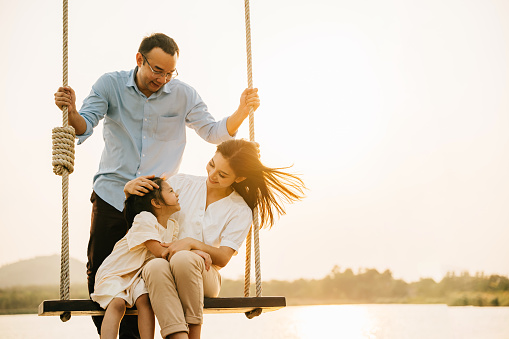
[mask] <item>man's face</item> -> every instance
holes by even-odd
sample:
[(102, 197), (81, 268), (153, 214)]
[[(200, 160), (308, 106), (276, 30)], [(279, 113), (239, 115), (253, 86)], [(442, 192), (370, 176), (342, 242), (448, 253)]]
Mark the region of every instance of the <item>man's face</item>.
[(147, 97), (156, 92), (165, 84), (171, 80), (170, 74), (176, 72), (176, 66), (178, 58), (177, 53), (173, 56), (164, 52), (161, 48), (155, 48), (145, 55), (137, 52), (137, 61), (138, 67), (137, 80), (137, 84), (141, 92), (145, 94)]

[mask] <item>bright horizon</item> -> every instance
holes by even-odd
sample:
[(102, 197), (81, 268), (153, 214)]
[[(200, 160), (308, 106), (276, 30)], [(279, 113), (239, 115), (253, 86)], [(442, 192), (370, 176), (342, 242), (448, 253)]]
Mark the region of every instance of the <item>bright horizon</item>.
[[(356, 271), (360, 268), (390, 269), (395, 277), (409, 282), (429, 276), (439, 281), (447, 271), (509, 275), (509, 212), (509, 3), (501, 0), (480, 1), (434, 0), (414, 5), (400, 0), (354, 2), (317, 0), (308, 1), (251, 2), (251, 18), (254, 85), (259, 88), (262, 104), (255, 117), (256, 140), (261, 146), (262, 162), (274, 167), (293, 165), (292, 172), (300, 173), (308, 188), (306, 199), (287, 208), (287, 213), (271, 231), (261, 230), (262, 279), (324, 278), (335, 265)], [(0, 199), (0, 266), (33, 257), (60, 253), (61, 230), (61, 178), (51, 172), (51, 128), (61, 125), (61, 114), (53, 102), (53, 94), (62, 82), (61, 47), (62, 43), (61, 2), (19, 1), (0, 4), (0, 43), (5, 47), (0, 59), (5, 71), (0, 86), (0, 152), (4, 194)], [(76, 90), (78, 108), (95, 81), (105, 72), (133, 69), (140, 39), (154, 32), (163, 32), (174, 38), (180, 47), (179, 78), (197, 89), (216, 119), (230, 115), (237, 107), (241, 91), (247, 86), (243, 1), (226, 0), (213, 2), (155, 1), (141, 6), (135, 1), (109, 2), (94, 0), (69, 4), (69, 84)], [(70, 177), (70, 256), (85, 262), (90, 223), (92, 177), (97, 169), (103, 144), (101, 124), (84, 144), (76, 147), (75, 171)], [(216, 149), (188, 129), (188, 142), (180, 172), (204, 176), (205, 165)], [(226, 278), (238, 278), (244, 273), (244, 246), (221, 273)], [(247, 120), (238, 135), (248, 139)]]

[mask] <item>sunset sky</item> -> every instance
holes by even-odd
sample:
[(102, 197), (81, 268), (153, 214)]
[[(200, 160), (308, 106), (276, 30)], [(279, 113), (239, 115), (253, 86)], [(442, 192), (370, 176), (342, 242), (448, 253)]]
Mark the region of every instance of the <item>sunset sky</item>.
[[(288, 208), (287, 213), (271, 231), (261, 230), (263, 279), (322, 278), (334, 267), (390, 269), (395, 277), (413, 281), (425, 276), (440, 279), (447, 271), (509, 275), (509, 2), (504, 0), (356, 1), (317, 0), (313, 1), (261, 0), (251, 2), (251, 13), (254, 85), (258, 87), (262, 104), (256, 115), (256, 140), (260, 143), (262, 159), (268, 166), (292, 166), (292, 172), (301, 174), (308, 187), (306, 199)], [(51, 128), (62, 125), (60, 110), (54, 105), (53, 94), (62, 83), (62, 3), (58, 1), (0, 1), (0, 35), (2, 75), (0, 82), (0, 147), (2, 194), (0, 198), (0, 265), (38, 256), (59, 253), (61, 230), (61, 178), (51, 172)], [(134, 69), (136, 51), (143, 36), (160, 31), (176, 39), (181, 51), (177, 67), (180, 79), (196, 88), (217, 120), (229, 115), (236, 109), (242, 90), (247, 86), (243, 1), (88, 1), (71, 1), (69, 8), (69, 83), (76, 91), (78, 108), (95, 81), (105, 72)], [(70, 255), (85, 262), (90, 220), (92, 178), (97, 169), (103, 145), (101, 124), (84, 144), (76, 147), (75, 170), (70, 179)], [(205, 176), (205, 165), (216, 149), (188, 129), (188, 143), (180, 172)], [(222, 272), (226, 278), (243, 276), (243, 249)], [(247, 122), (238, 135), (248, 139)]]

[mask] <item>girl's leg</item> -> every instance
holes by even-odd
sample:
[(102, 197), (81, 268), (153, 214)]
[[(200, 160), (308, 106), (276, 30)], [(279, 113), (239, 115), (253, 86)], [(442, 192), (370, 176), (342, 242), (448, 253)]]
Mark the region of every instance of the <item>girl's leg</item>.
[(154, 313), (151, 306), (148, 294), (144, 294), (136, 299), (135, 305), (138, 311), (138, 327), (141, 339), (154, 339), (155, 323)]
[(201, 337), (201, 324), (190, 324), (189, 327), (189, 339), (200, 339)]
[(100, 339), (116, 339), (119, 331), (119, 326), (122, 319), (124, 315), (126, 308), (125, 300), (121, 298), (114, 298), (107, 307), (105, 313), (101, 328), (101, 332)]

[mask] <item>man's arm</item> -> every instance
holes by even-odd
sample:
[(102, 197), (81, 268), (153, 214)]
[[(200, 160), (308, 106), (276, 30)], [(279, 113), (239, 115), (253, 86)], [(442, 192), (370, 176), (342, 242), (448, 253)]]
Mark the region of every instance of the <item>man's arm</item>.
[(154, 179), (155, 175), (148, 175), (146, 176), (141, 176), (134, 179), (126, 183), (124, 187), (124, 191), (126, 199), (132, 195), (136, 195), (143, 196), (151, 191), (155, 188), (156, 189), (160, 187), (153, 181), (149, 179)]
[(232, 136), (237, 132), (243, 122), (248, 116), (251, 108), (252, 108), (255, 112), (260, 105), (260, 100), (258, 94), (258, 88), (252, 89), (246, 89), (242, 94), (240, 99), (240, 103), (238, 109), (227, 119), (226, 126), (229, 134)]
[(55, 103), (62, 111), (64, 106), (68, 106), (68, 124), (74, 128), (77, 135), (81, 135), (85, 133), (87, 128), (86, 121), (78, 112), (75, 105), (76, 97), (74, 90), (70, 87), (60, 87), (55, 94)]

